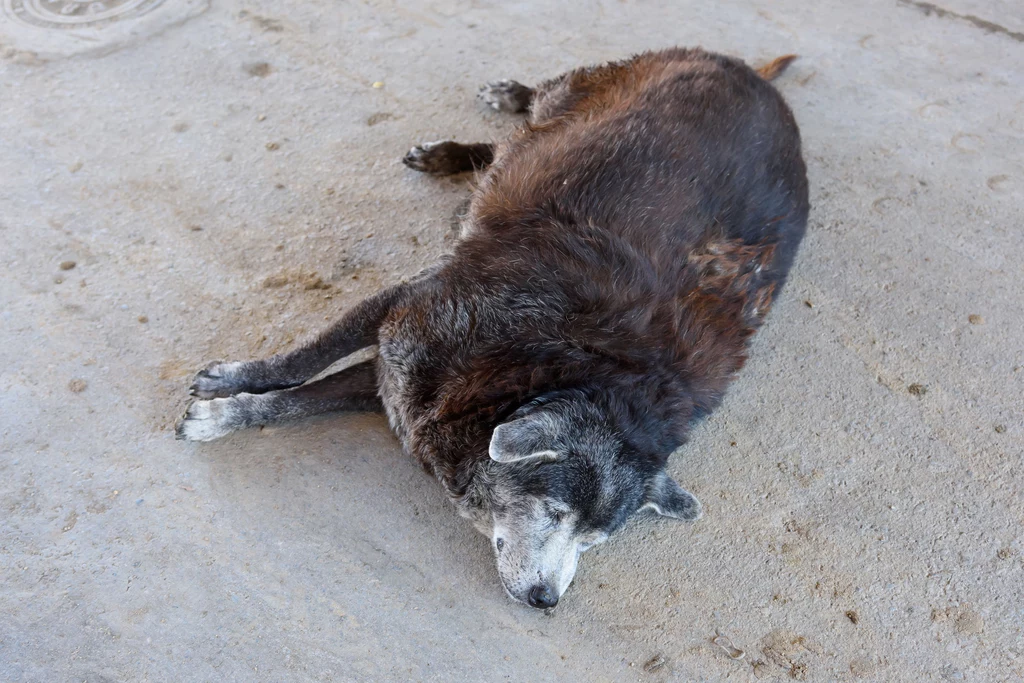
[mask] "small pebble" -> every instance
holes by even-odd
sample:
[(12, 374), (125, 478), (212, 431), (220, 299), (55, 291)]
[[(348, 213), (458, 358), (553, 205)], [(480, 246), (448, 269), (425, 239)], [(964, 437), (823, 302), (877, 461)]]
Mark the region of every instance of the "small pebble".
[(372, 88), (379, 89), (384, 87), (384, 83), (380, 81), (377, 81), (372, 84)]
[(256, 119), (258, 122), (262, 122), (266, 120), (267, 116), (264, 114), (259, 114)]
[(144, 324), (149, 322), (149, 321), (148, 317), (144, 315), (140, 315), (137, 319), (139, 323), (140, 323)]
[(1001, 434), (1006, 432), (1006, 426), (1001, 424), (997, 424), (994, 428), (995, 432)]
[(808, 308), (813, 308), (813, 304), (810, 300), (806, 300), (802, 303)]
[(71, 380), (68, 384), (68, 388), (71, 392), (75, 393), (79, 393), (83, 392), (87, 388), (87, 384), (85, 380), (76, 378)]
[(76, 267), (76, 262), (72, 260), (67, 260), (60, 263), (59, 266), (60, 269), (66, 271), (70, 270)]
[(908, 392), (914, 395), (919, 397), (923, 396), (928, 392), (927, 387), (921, 384), (916, 383), (912, 384), (908, 388)]
[(968, 316), (968, 322), (973, 325), (979, 325), (984, 324), (985, 320), (984, 320), (983, 316), (976, 314), (972, 314)]
[(269, 151), (274, 151), (279, 149), (280, 148), (280, 144), (276, 142), (270, 142), (266, 143), (265, 148)]

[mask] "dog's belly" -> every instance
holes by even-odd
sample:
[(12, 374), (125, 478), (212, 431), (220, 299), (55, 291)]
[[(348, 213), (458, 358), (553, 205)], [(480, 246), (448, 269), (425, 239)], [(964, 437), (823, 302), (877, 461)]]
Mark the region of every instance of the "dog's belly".
[(410, 452), (412, 446), (410, 437), (414, 431), (416, 425), (422, 421), (422, 409), (417, 403), (413, 389), (413, 372), (415, 351), (412, 345), (404, 343), (382, 330), (379, 345), (378, 376), (379, 394), (391, 429), (401, 441), (406, 452)]

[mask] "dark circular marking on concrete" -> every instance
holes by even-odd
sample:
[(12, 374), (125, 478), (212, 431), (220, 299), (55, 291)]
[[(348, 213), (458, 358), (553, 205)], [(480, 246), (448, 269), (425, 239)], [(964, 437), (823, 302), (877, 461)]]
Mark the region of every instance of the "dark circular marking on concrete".
[(9, 16), (26, 24), (45, 28), (62, 29), (72, 29), (113, 22), (141, 15), (154, 9), (162, 4), (165, 0), (3, 0), (4, 10)]

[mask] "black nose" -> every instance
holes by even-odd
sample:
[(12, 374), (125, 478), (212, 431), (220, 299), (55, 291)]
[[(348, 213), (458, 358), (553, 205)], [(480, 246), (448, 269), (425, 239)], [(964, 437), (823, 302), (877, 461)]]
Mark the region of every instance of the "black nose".
[(556, 606), (559, 599), (548, 586), (542, 585), (536, 585), (529, 591), (528, 601), (530, 605), (536, 608), (548, 608)]

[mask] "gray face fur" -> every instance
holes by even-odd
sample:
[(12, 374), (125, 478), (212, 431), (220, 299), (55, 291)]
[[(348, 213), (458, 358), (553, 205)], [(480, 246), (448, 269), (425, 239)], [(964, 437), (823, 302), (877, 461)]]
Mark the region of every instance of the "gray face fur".
[(519, 601), (539, 607), (551, 607), (569, 586), (576, 572), (578, 559), (581, 553), (608, 538), (608, 531), (587, 528), (582, 522), (580, 513), (557, 499), (526, 496), (512, 504), (494, 512), (491, 539), (502, 584), (510, 596)]
[(490, 446), (490, 461), (478, 477), (478, 490), (483, 506), (474, 520), (479, 529), (490, 536), (502, 584), (511, 597), (536, 607), (553, 607), (574, 578), (581, 553), (604, 541), (636, 511), (645, 508), (676, 519), (695, 520), (700, 514), (700, 503), (663, 472), (624, 446), (595, 406), (582, 400), (556, 401), (524, 409), (494, 430)]

